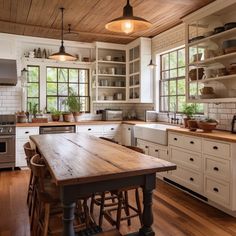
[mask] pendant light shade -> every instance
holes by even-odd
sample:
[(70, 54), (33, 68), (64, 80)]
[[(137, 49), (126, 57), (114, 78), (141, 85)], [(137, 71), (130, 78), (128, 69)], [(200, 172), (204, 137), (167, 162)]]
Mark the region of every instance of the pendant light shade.
[(49, 56), (50, 59), (52, 59), (60, 61), (71, 61), (76, 60), (76, 57), (73, 56), (65, 52), (64, 42), (63, 37), (64, 33), (63, 32), (63, 28), (64, 12), (64, 8), (60, 8), (62, 16), (61, 27), (61, 45), (59, 50), (60, 51)]
[(129, 0), (127, 0), (127, 4), (126, 5), (123, 9), (123, 16), (115, 19), (106, 24), (105, 27), (108, 30), (115, 32), (124, 33), (128, 34), (133, 32), (142, 31), (147, 29), (151, 27), (151, 23), (148, 21), (142, 18), (134, 16), (133, 13), (133, 9), (131, 5), (129, 4)]
[(155, 65), (152, 60), (151, 58), (149, 65), (148, 63), (148, 67), (152, 69), (156, 67), (156, 63)]

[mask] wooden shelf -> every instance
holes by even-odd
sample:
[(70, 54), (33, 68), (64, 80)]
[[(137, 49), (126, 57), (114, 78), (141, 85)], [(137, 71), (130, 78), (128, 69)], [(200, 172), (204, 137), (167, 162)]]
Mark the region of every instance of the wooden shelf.
[(104, 77), (121, 77), (125, 78), (126, 76), (127, 75), (123, 75), (111, 74), (97, 74), (97, 76)]
[(126, 62), (116, 61), (108, 61), (102, 60), (98, 60), (98, 63), (109, 64), (118, 64), (121, 65), (119, 64), (124, 65), (126, 64)]
[(127, 103), (126, 100), (96, 100), (98, 101), (93, 101), (93, 103)]
[(236, 81), (236, 74), (231, 75), (222, 76), (211, 78), (199, 80), (189, 81), (189, 83), (202, 83), (217, 82), (221, 82), (223, 81), (235, 79)]
[(136, 73), (129, 74), (129, 77), (133, 76), (138, 75), (141, 73), (139, 72), (134, 72)]
[(219, 62), (221, 62), (223, 60), (229, 59), (233, 57), (236, 57), (236, 52), (232, 53), (222, 55), (215, 57), (200, 61), (194, 62), (195, 63), (190, 63), (189, 66), (202, 66), (212, 64)]
[(221, 103), (230, 102), (234, 102), (236, 101), (236, 97), (230, 97), (228, 98), (219, 98), (203, 99), (188, 99), (187, 101), (190, 103)]
[(136, 62), (140, 60), (140, 57), (137, 58), (133, 60), (129, 61), (130, 64)]
[(203, 44), (203, 47), (207, 41), (212, 40), (222, 39), (226, 37), (228, 37), (235, 36), (236, 32), (236, 28), (232, 28), (232, 29), (216, 34), (213, 35), (199, 40), (189, 43), (188, 46), (191, 47), (196, 45)]
[(126, 87), (122, 87), (110, 86), (98, 86), (99, 89), (126, 89)]
[(136, 85), (133, 85), (129, 86), (129, 89), (139, 88), (140, 86), (140, 84)]

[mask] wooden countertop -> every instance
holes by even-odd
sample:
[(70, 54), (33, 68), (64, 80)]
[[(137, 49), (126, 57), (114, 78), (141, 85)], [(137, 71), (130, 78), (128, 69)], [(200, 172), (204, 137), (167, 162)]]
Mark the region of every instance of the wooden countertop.
[(184, 128), (177, 128), (179, 129), (171, 128), (166, 129), (169, 131), (175, 131), (173, 132), (189, 135), (196, 136), (200, 137), (213, 139), (223, 141), (232, 142), (236, 142), (236, 134), (233, 134), (229, 132), (225, 131), (214, 130), (210, 133), (203, 132), (202, 130), (198, 129), (198, 130), (193, 132), (188, 129)]
[(88, 183), (110, 179), (115, 179), (135, 176), (176, 169), (176, 165), (166, 161), (143, 154), (132, 150), (120, 145), (100, 139), (94, 136), (82, 133), (72, 133), (70, 134), (56, 134), (34, 135), (30, 136), (30, 138), (35, 144), (39, 152), (45, 159), (51, 173), (56, 184), (60, 185), (84, 183)]
[(18, 123), (17, 122), (16, 127), (31, 127), (48, 126), (55, 126), (72, 125), (97, 125), (114, 124), (128, 124), (132, 125), (139, 124), (147, 123), (148, 122), (137, 120), (117, 121), (110, 121), (92, 120), (83, 120), (85, 121), (73, 122), (56, 122), (38, 123)]

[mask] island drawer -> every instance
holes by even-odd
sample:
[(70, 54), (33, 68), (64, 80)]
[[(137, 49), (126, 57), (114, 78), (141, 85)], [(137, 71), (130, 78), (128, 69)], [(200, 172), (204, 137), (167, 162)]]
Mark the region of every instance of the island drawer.
[(171, 172), (171, 176), (172, 180), (196, 192), (201, 193), (202, 193), (203, 189), (203, 178), (202, 174), (197, 172), (191, 171), (188, 169), (183, 168), (179, 165), (177, 163), (177, 169)]
[(202, 171), (202, 161), (201, 154), (197, 153), (190, 152), (186, 151), (183, 151), (183, 149), (175, 148), (170, 148), (170, 160), (171, 162), (178, 163), (185, 166), (195, 170)]
[(230, 204), (230, 187), (229, 183), (222, 181), (217, 180), (207, 177), (206, 177), (205, 181), (205, 185), (206, 195), (209, 199), (222, 205), (226, 205), (226, 206)]
[(223, 158), (229, 158), (230, 156), (230, 145), (229, 143), (225, 143), (221, 142), (207, 140), (205, 139), (203, 143), (203, 153)]
[(101, 125), (78, 125), (76, 126), (76, 130), (77, 134), (79, 132), (94, 133), (103, 133), (103, 126)]
[(191, 136), (186, 136), (173, 133), (170, 133), (169, 136), (169, 144), (175, 146), (182, 148), (187, 149), (191, 151), (201, 152), (201, 140), (200, 138), (196, 138)]
[(225, 179), (229, 180), (230, 176), (230, 161), (228, 160), (218, 158), (206, 155), (204, 156), (205, 162), (205, 173), (211, 175), (211, 176), (215, 176), (217, 178)]

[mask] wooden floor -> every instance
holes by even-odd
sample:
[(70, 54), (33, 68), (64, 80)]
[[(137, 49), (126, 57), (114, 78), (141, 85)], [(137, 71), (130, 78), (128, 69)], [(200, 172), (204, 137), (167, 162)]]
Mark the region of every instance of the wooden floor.
[[(156, 190), (154, 193), (153, 205), (154, 217), (154, 221), (153, 228), (157, 236), (229, 236), (231, 235), (236, 236), (236, 219), (188, 195), (161, 181), (158, 181)], [(29, 229), (28, 216), (26, 202), (26, 194), (29, 172), (25, 170), (23, 171), (0, 171), (0, 236), (30, 236)], [(130, 228), (127, 227), (126, 222), (123, 222), (121, 229), (121, 233), (132, 232), (139, 228), (139, 224), (137, 220), (133, 220)], [(109, 225), (105, 223), (104, 225), (104, 229), (110, 229)]]

